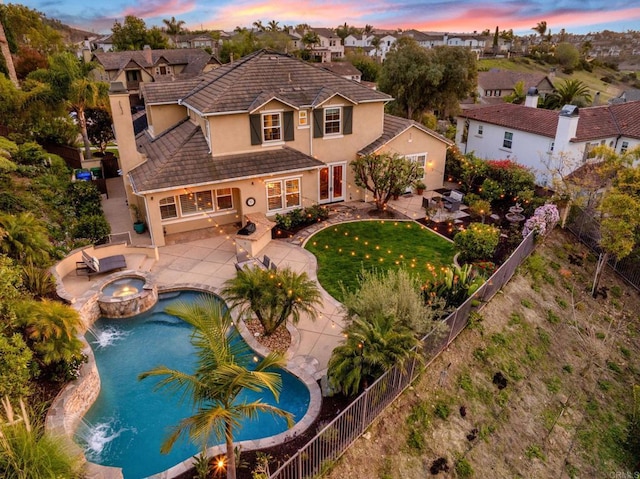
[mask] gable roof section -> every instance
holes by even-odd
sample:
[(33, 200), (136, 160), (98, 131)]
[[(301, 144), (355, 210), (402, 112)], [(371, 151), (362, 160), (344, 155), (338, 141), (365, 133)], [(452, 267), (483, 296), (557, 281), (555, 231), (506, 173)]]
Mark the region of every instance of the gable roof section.
[(144, 82), (141, 85), (141, 90), (146, 104), (150, 105), (155, 104), (177, 103), (184, 96), (199, 85), (202, 80), (200, 76), (198, 78), (181, 81), (163, 82), (154, 83)]
[(200, 68), (196, 73), (201, 73), (203, 68), (213, 57), (201, 48), (193, 48), (191, 49), (171, 49), (151, 50), (151, 63), (148, 62), (144, 51), (102, 52), (95, 52), (94, 57), (106, 71), (117, 70), (121, 70), (132, 61), (144, 68), (152, 68), (162, 57), (170, 65), (187, 65), (185, 69), (190, 68), (192, 63), (194, 69)]
[(139, 134), (136, 140), (139, 150), (147, 156), (147, 161), (130, 171), (130, 179), (136, 193), (141, 193), (207, 184), (242, 178), (256, 177), (266, 175), (298, 171), (324, 166), (322, 162), (302, 153), (287, 147), (277, 149), (222, 156), (212, 158), (201, 128), (187, 120), (154, 139), (146, 133)]
[(296, 59), (288, 55), (267, 50), (260, 50), (233, 63), (224, 65), (203, 75), (203, 82), (196, 88), (182, 99), (182, 103), (204, 114), (211, 114), (249, 111), (257, 98), (267, 92), (273, 94), (283, 101), (298, 108), (316, 105), (337, 93), (355, 103), (366, 102), (385, 102), (393, 99), (388, 95), (378, 91), (374, 91), (360, 84), (323, 70), (301, 60)]
[[(618, 136), (623, 136), (633, 138), (640, 138), (640, 101), (602, 106), (580, 108), (576, 136), (572, 141), (579, 142)], [(559, 111), (546, 110), (507, 103), (465, 110), (460, 117), (531, 133), (551, 138), (555, 138), (558, 123)]]
[(528, 73), (502, 70), (478, 71), (478, 85), (484, 90), (512, 90), (516, 84), (520, 81), (524, 82), (525, 91), (532, 87), (540, 88), (542, 87), (545, 91), (553, 88), (553, 84), (544, 73)]
[(362, 156), (373, 153), (413, 126), (414, 127), (435, 138), (448, 145), (454, 144), (449, 139), (427, 128), (421, 124), (412, 120), (407, 119), (387, 114), (384, 114), (384, 125), (383, 134), (377, 139), (359, 151), (358, 154)]
[[(500, 103), (500, 104), (466, 110), (458, 116), (460, 117), (514, 129), (531, 133), (551, 138), (555, 138), (559, 113), (558, 111), (547, 110), (506, 103)], [(579, 112), (582, 116), (584, 109)]]
[(340, 76), (360, 76), (361, 73), (354, 65), (347, 61), (340, 62), (329, 62), (321, 63), (317, 64), (317, 67), (327, 71), (331, 72)]

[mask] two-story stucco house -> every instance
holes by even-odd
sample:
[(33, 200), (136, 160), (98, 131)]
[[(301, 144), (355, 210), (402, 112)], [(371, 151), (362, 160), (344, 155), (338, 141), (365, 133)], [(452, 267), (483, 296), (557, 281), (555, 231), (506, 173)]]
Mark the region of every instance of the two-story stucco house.
[(560, 112), (536, 108), (538, 97), (533, 89), (528, 96), (524, 105), (505, 103), (466, 110), (458, 117), (456, 142), (462, 153), (473, 153), (482, 159), (511, 159), (535, 170), (537, 183), (548, 186), (552, 179), (552, 173), (560, 173), (563, 177), (593, 159), (591, 151), (598, 145), (606, 145), (621, 153), (640, 145), (640, 101), (604, 106), (581, 108), (568, 104)]
[(523, 82), (525, 92), (532, 88), (536, 88), (540, 97), (544, 99), (548, 95), (554, 92), (554, 84), (549, 77), (543, 73), (527, 73), (496, 69), (478, 72), (478, 96), (480, 103), (487, 104), (503, 102), (505, 97), (514, 93), (517, 82)]
[(312, 55), (320, 59), (321, 62), (329, 62), (342, 59), (344, 56), (344, 46), (340, 37), (331, 28), (312, 28), (312, 31), (318, 35), (319, 42), (311, 46)]
[(452, 143), (416, 122), (384, 114), (384, 105), (392, 99), (387, 95), (285, 54), (262, 50), (190, 80), (161, 84), (145, 84), (143, 91), (146, 103), (149, 128), (135, 137), (133, 132), (127, 92), (122, 86), (113, 83), (110, 98), (122, 170), (129, 201), (140, 205), (146, 216), (154, 244), (163, 245), (167, 234), (207, 228), (211, 226), (241, 222), (246, 214), (263, 214), (269, 217), (300, 207), (343, 201), (372, 199), (355, 185), (350, 163), (360, 155), (383, 152), (397, 153), (420, 163), (425, 169), (424, 181), (429, 189), (442, 187), (446, 148)]

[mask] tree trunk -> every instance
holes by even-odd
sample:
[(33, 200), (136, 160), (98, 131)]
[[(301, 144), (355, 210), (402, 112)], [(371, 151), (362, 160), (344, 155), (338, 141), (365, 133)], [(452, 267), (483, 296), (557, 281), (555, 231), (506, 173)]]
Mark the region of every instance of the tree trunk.
[(596, 270), (592, 287), (591, 295), (595, 298), (597, 294), (597, 291), (601, 277), (608, 260), (609, 253), (600, 253), (596, 267)]
[(19, 83), (17, 78), (13, 61), (2, 23), (0, 21), (0, 50), (5, 60), (9, 76), (9, 78), (16, 87), (19, 87)]
[(83, 140), (84, 146), (84, 159), (91, 159), (92, 157), (91, 144), (89, 140), (88, 135), (86, 123), (86, 119), (84, 110), (78, 110), (77, 113), (78, 122), (81, 130), (81, 135)]
[(236, 463), (235, 452), (233, 442), (233, 434), (232, 427), (231, 423), (227, 421), (225, 425), (226, 454), (227, 458), (227, 479), (236, 479)]

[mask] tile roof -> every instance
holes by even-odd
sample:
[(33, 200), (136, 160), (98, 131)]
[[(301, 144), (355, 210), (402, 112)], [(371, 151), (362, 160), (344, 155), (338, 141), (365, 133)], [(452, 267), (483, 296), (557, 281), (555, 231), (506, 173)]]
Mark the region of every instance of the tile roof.
[(449, 139), (427, 128), (423, 125), (415, 121), (387, 114), (384, 114), (384, 125), (383, 134), (377, 139), (359, 151), (358, 154), (362, 156), (373, 153), (405, 131), (409, 128), (413, 126), (430, 135), (440, 140), (449, 145), (453, 144)]
[(260, 50), (231, 64), (226, 64), (203, 75), (203, 82), (196, 88), (182, 99), (182, 103), (192, 107), (205, 114), (232, 112), (249, 111), (257, 98), (267, 92), (273, 97), (281, 99), (288, 104), (298, 107), (307, 107), (319, 105), (334, 94), (339, 93), (354, 103), (377, 101), (384, 102), (391, 100), (390, 96), (316, 67), (313, 65), (288, 55), (267, 50)]
[(177, 103), (179, 99), (183, 97), (200, 84), (202, 77), (185, 80), (166, 82), (145, 82), (141, 83), (141, 91), (147, 105), (148, 104)]
[[(516, 83), (520, 81), (524, 81), (525, 91), (532, 87), (540, 88), (545, 86), (545, 91), (551, 89), (553, 85), (546, 75), (542, 73), (529, 73), (504, 70), (491, 70), (478, 72), (478, 85), (485, 90), (493, 90), (497, 89), (504, 90), (513, 89)], [(545, 79), (548, 80), (550, 85), (545, 85)]]
[(497, 105), (491, 105), (483, 107), (466, 110), (459, 115), (461, 117), (501, 126), (544, 136), (551, 138), (555, 138), (559, 112), (550, 110), (541, 109), (506, 103), (502, 103)]
[[(579, 119), (575, 138), (571, 141), (587, 141), (615, 136), (623, 136), (633, 138), (640, 138), (640, 101), (612, 105), (581, 108), (578, 115)], [(559, 111), (555, 111), (529, 107), (507, 103), (492, 105), (466, 110), (458, 116), (470, 119), (549, 137), (555, 138), (558, 123)]]
[(343, 61), (341, 62), (328, 62), (320, 63), (316, 64), (318, 68), (328, 71), (341, 76), (360, 76), (361, 72), (354, 65), (347, 61)]
[(208, 62), (212, 60), (218, 62), (213, 57), (201, 48), (192, 48), (190, 49), (169, 49), (151, 50), (151, 55), (152, 63), (148, 62), (144, 51), (102, 52), (95, 52), (94, 57), (105, 70), (122, 70), (132, 61), (144, 68), (151, 68), (163, 57), (169, 65), (187, 65), (186, 69), (191, 69), (190, 72), (201, 73)]
[(191, 186), (241, 178), (253, 177), (320, 167), (325, 164), (289, 147), (216, 157), (211, 156), (208, 145), (199, 126), (187, 120), (154, 139), (146, 133), (139, 134), (136, 140), (138, 149), (147, 156), (147, 161), (129, 172), (132, 184), (136, 193)]

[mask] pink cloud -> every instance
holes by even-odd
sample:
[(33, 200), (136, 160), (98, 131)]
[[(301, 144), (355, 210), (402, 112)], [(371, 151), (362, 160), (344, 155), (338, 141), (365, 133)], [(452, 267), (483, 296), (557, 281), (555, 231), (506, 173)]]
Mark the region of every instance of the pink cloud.
[(129, 15), (144, 18), (152, 18), (162, 16), (175, 16), (193, 11), (196, 7), (196, 0), (142, 0), (134, 6), (126, 8), (121, 14), (122, 17)]

